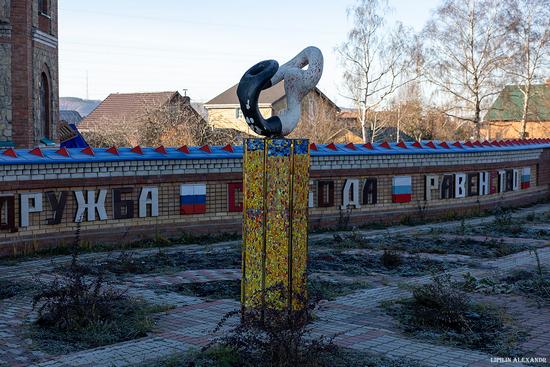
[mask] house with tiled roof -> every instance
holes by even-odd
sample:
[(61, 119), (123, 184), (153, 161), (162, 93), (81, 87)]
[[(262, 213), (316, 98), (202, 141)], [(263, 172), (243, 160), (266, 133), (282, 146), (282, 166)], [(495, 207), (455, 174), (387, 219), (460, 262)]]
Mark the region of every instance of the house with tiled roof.
[[(208, 122), (213, 128), (228, 129), (233, 129), (251, 136), (257, 136), (249, 127), (246, 122), (242, 113), (236, 91), (237, 91), (238, 83), (207, 102), (204, 106), (208, 113)], [(261, 114), (266, 118), (276, 115), (281, 111), (286, 108), (286, 95), (283, 81), (270, 88), (263, 91), (260, 95), (258, 106)], [(321, 105), (326, 109), (331, 109), (336, 113), (340, 112), (340, 108), (323, 93), (317, 87), (302, 100), (302, 118), (313, 115), (319, 110)]]
[[(522, 129), (522, 121), (524, 102), (524, 94), (518, 85), (509, 85), (504, 88), (495, 101), (485, 116), (482, 124), (481, 133), (484, 138), (491, 139), (515, 139), (520, 137)], [(538, 84), (531, 87), (530, 99), (526, 117), (527, 122), (526, 127), (527, 138), (550, 138), (550, 80), (543, 84)]]
[[(117, 127), (123, 126), (127, 129), (135, 125), (135, 130), (139, 130), (139, 126), (148, 115), (165, 107), (176, 106), (179, 108), (183, 107), (186, 113), (192, 118), (206, 122), (198, 111), (197, 112), (190, 102), (190, 98), (186, 96), (181, 96), (179, 92), (175, 91), (168, 91), (166, 92), (140, 93), (117, 93), (111, 94), (103, 101), (86, 117), (81, 122), (78, 127), (84, 136), (93, 131), (111, 131), (116, 132)], [(131, 141), (130, 144), (138, 143)]]

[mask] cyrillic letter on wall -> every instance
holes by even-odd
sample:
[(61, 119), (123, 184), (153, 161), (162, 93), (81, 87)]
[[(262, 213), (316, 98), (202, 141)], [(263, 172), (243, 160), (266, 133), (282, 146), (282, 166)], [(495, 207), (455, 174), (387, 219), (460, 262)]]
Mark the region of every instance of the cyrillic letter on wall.
[(99, 194), (96, 201), (96, 190), (90, 190), (86, 191), (87, 195), (87, 201), (84, 197), (84, 191), (76, 191), (74, 192), (77, 203), (77, 211), (75, 217), (75, 222), (82, 222), (84, 217), (84, 213), (87, 213), (87, 221), (96, 221), (96, 213), (97, 211), (100, 220), (107, 220), (107, 214), (105, 208), (105, 203), (107, 192), (107, 190), (99, 190)]
[(43, 211), (42, 200), (42, 193), (24, 193), (20, 195), (20, 215), (21, 219), (20, 224), (21, 227), (29, 227), (29, 213), (37, 213)]
[(354, 206), (356, 209), (361, 207), (359, 199), (359, 179), (349, 179), (345, 181), (342, 193), (342, 204), (341, 208), (346, 209), (350, 206)]
[[(139, 217), (144, 218), (149, 216), (154, 217), (158, 217), (159, 213), (158, 212), (158, 187), (144, 187), (141, 192), (139, 199)], [(148, 207), (150, 207), (150, 212), (148, 215)]]

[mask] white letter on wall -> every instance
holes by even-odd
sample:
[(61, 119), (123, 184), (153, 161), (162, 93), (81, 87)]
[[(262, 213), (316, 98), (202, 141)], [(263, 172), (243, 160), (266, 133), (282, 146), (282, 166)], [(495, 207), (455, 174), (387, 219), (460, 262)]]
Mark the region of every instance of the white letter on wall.
[[(351, 205), (357, 208), (361, 207), (359, 199), (359, 179), (349, 179), (345, 181), (342, 196), (342, 204), (341, 209), (347, 209)], [(350, 190), (352, 194), (352, 198), (350, 201)]]
[(83, 222), (84, 213), (87, 212), (87, 221), (95, 221), (96, 217), (96, 210), (100, 220), (106, 220), (107, 216), (105, 208), (105, 201), (107, 193), (107, 190), (99, 190), (99, 195), (96, 202), (95, 190), (87, 190), (87, 200), (84, 199), (83, 191), (74, 191), (77, 203), (77, 212), (75, 218), (75, 222)]
[(147, 206), (150, 205), (151, 207), (151, 217), (158, 217), (158, 187), (146, 187), (142, 189), (139, 200), (139, 217), (142, 218), (147, 217)]
[(490, 190), (489, 183), (489, 176), (490, 178), (489, 172), (480, 172), (479, 175), (479, 182), (478, 187), (479, 185), (478, 191), (480, 196), (483, 195), (488, 195)]
[(506, 172), (505, 170), (501, 170), (499, 171), (498, 172), (498, 177), (499, 177), (498, 181), (499, 187), (499, 193), (502, 193), (506, 191)]
[(458, 173), (456, 174), (455, 175), (455, 198), (464, 198), (466, 195), (466, 174), (462, 173)]
[(519, 169), (514, 169), (513, 172), (513, 191), (517, 191), (520, 190), (520, 178), (521, 178)]
[(21, 216), (20, 221), (21, 227), (29, 227), (29, 213), (37, 213), (42, 211), (42, 193), (25, 193), (20, 195), (20, 210)]
[(426, 180), (425, 195), (426, 201), (428, 201), (432, 200), (431, 190), (438, 189), (439, 185), (438, 176), (434, 175), (428, 175), (426, 176)]

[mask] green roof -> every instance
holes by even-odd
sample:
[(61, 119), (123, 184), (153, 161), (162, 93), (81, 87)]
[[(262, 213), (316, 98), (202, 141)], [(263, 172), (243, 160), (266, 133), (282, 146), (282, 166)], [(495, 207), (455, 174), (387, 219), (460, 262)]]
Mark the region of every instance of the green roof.
[[(518, 85), (510, 85), (505, 87), (493, 104), (485, 116), (485, 121), (521, 121), (523, 108), (524, 96)], [(538, 84), (531, 87), (529, 107), (527, 118), (528, 121), (550, 121), (550, 84)]]

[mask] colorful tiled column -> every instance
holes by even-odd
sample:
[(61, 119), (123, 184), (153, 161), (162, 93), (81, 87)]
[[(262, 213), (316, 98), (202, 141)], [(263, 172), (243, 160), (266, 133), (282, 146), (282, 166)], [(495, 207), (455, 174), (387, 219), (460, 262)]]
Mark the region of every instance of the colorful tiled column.
[(243, 176), (244, 190), (243, 233), (243, 272), (241, 298), (244, 309), (256, 308), (264, 306), (293, 310), (301, 308), (306, 296), (306, 275), (308, 220), (309, 164), (309, 145), (307, 140), (295, 139), (246, 139), (244, 147)]

